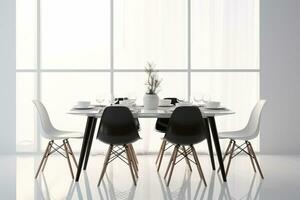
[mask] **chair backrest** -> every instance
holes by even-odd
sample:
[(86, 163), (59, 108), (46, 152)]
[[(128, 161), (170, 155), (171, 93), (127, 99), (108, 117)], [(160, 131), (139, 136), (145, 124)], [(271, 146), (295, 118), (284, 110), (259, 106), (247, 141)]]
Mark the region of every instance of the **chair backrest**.
[(49, 115), (45, 107), (40, 100), (36, 100), (31, 101), (33, 102), (38, 112), (38, 114), (40, 121), (41, 126), (43, 130), (42, 130), (41, 134), (45, 137), (49, 137), (53, 131), (56, 130), (53, 126), (50, 120)]
[[(155, 129), (162, 132), (166, 132), (167, 130), (168, 125), (169, 121), (169, 118), (158, 118), (155, 125)], [(179, 99), (174, 97), (168, 97), (163, 99), (170, 100), (171, 100), (171, 104), (175, 105), (175, 104), (179, 102)]]
[(177, 144), (186, 144), (184, 145), (194, 144), (198, 143), (206, 139), (208, 133), (207, 132), (207, 128), (205, 123), (205, 119), (202, 116), (201, 112), (198, 107), (194, 106), (183, 106), (175, 109), (171, 116), (167, 132), (164, 138), (171, 142)]
[(110, 106), (105, 108), (102, 115), (100, 124), (97, 135), (97, 139), (98, 139), (108, 144), (120, 144), (118, 145), (124, 144), (131, 143), (140, 138), (138, 132), (133, 116), (131, 112), (128, 107), (122, 106)]
[(264, 106), (266, 102), (266, 100), (259, 100), (254, 107), (252, 111), (248, 122), (244, 130), (250, 134), (251, 134), (251, 137), (254, 138), (259, 134), (260, 123), (262, 111)]

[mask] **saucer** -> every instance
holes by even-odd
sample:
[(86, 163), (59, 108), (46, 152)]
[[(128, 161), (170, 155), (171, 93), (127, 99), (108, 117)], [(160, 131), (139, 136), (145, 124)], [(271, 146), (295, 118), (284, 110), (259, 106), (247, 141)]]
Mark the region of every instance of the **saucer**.
[(218, 107), (205, 107), (206, 109), (215, 110), (222, 110), (226, 109), (226, 107), (220, 106)]
[(72, 109), (79, 110), (83, 110), (92, 109), (96, 107), (92, 105), (85, 107), (87, 106), (76, 105), (72, 107), (74, 108)]

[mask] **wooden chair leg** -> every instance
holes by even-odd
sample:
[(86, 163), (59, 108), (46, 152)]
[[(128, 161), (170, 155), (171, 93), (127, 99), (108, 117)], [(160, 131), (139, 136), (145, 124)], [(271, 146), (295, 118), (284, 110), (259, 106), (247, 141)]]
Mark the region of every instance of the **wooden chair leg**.
[(136, 161), (135, 161), (132, 149), (132, 147), (129, 143), (128, 148), (130, 158), (131, 159), (127, 161), (130, 162), (131, 162), (135, 173), (136, 178), (138, 178), (138, 167)]
[(48, 149), (47, 150), (46, 157), (44, 161), (44, 163), (41, 170), (43, 172), (45, 168), (48, 158), (50, 155), (51, 149), (54, 141), (52, 141), (54, 140), (50, 141), (50, 145)]
[[(233, 141), (231, 139), (227, 147), (223, 157), (223, 164), (229, 152), (231, 145)], [(217, 171), (219, 174), (220, 168), (220, 166)]]
[(161, 165), (164, 154), (166, 147), (167, 141), (165, 140), (163, 140), (161, 147), (160, 153), (159, 154), (157, 158), (158, 159), (159, 158), (158, 162), (157, 171), (159, 172)]
[(249, 142), (247, 141), (245, 141), (249, 155), (252, 166), (254, 170), (255, 173), (256, 171), (256, 169), (254, 164), (252, 152), (250, 148)]
[(132, 144), (130, 144), (131, 152), (132, 150), (133, 157), (137, 165), (138, 165), (139, 162), (138, 161), (135, 150), (134, 149)]
[(134, 184), (135, 185), (136, 185), (136, 181), (134, 173), (133, 165), (129, 150), (128, 145), (125, 145), (125, 149), (126, 153), (129, 166), (132, 177)]
[(191, 172), (192, 172), (192, 168), (190, 162), (188, 158), (188, 155), (185, 147), (183, 145), (182, 147), (184, 154), (186, 162)]
[(205, 186), (207, 186), (206, 180), (205, 179), (204, 174), (201, 167), (197, 154), (193, 145), (189, 146), (191, 147), (193, 156), (198, 170), (200, 176), (203, 181)]
[(173, 160), (172, 165), (170, 171), (169, 177), (167, 182), (167, 186), (169, 186), (170, 182), (173, 172), (176, 162), (177, 155), (179, 147), (179, 145), (176, 145), (174, 149), (174, 151), (175, 151)]
[(233, 141), (230, 153), (228, 162), (227, 167), (225, 172), (226, 176), (227, 178), (227, 176), (231, 162), (233, 155), (235, 147), (236, 142), (233, 140)]
[(113, 145), (110, 145), (107, 152), (103, 165), (103, 168), (97, 185), (99, 188), (102, 178), (103, 180), (103, 177), (106, 171), (107, 167), (111, 154), (113, 147)]
[(130, 151), (132, 157), (132, 161), (133, 161), (135, 166), (138, 172), (139, 169), (138, 168), (138, 161), (136, 156), (135, 151), (132, 144), (128, 144), (128, 147)]
[(250, 142), (248, 140), (248, 142), (250, 149), (252, 152), (254, 160), (258, 169), (262, 179), (264, 179), (264, 177), (259, 164), (255, 153), (252, 146)]
[(77, 169), (78, 165), (78, 164), (75, 157), (70, 144), (69, 143), (68, 139), (67, 138), (66, 142), (69, 152), (76, 166)]
[(176, 146), (175, 146), (172, 154), (170, 158), (169, 163), (166, 170), (164, 177), (165, 180), (169, 172), (170, 167), (175, 156), (178, 156), (174, 153), (176, 153), (175, 150)]
[(73, 180), (74, 178), (74, 174), (72, 169), (71, 160), (70, 162), (69, 152), (67, 147), (66, 140), (63, 140), (63, 143), (66, 155), (69, 167), (72, 178)]
[(37, 171), (35, 176), (35, 180), (38, 176), (40, 171), (46, 157), (50, 144), (51, 141), (49, 141), (45, 151), (42, 159), (40, 163)]
[(161, 144), (160, 149), (157, 156), (155, 163), (156, 164), (157, 164), (161, 155), (164, 148), (163, 147), (166, 142), (163, 138), (163, 140)]

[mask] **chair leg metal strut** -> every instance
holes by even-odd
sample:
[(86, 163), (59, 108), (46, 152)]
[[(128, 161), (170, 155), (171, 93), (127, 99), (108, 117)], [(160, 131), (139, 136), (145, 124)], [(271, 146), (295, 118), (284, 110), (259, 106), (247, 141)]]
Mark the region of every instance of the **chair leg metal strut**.
[(63, 142), (63, 144), (59, 145), (54, 142), (54, 140), (49, 141), (44, 153), (43, 157), (40, 163), (37, 171), (35, 176), (35, 180), (37, 178), (41, 170), (43, 172), (45, 168), (49, 157), (54, 153), (58, 153), (60, 154), (67, 159), (72, 179), (74, 179), (74, 175), (71, 162), (70, 156), (70, 154), (72, 158), (76, 168), (77, 168), (77, 162), (73, 152), (70, 145), (68, 141), (68, 139), (64, 139)]
[[(190, 163), (190, 162), (194, 163), (197, 167), (198, 172), (199, 172), (200, 177), (204, 182), (205, 187), (207, 185), (205, 179), (199, 160), (197, 154), (193, 145), (188, 145), (190, 146), (186, 149), (183, 145), (176, 145), (174, 148), (174, 150), (171, 157), (169, 161), (169, 163), (164, 176), (165, 180), (166, 179), (168, 175), (167, 183), (167, 186), (169, 186), (174, 169), (175, 165), (177, 164), (184, 159), (185, 159), (190, 171), (192, 171), (192, 169)], [(192, 155), (193, 159), (193, 160), (189, 158), (189, 155)]]
[[(245, 154), (249, 155), (250, 159), (254, 172), (256, 172), (256, 169), (257, 168), (259, 172), (262, 179), (264, 179), (264, 177), (259, 164), (255, 153), (250, 142), (249, 141), (245, 141), (243, 144), (239, 145), (236, 144), (236, 141), (231, 139), (227, 148), (225, 152), (223, 158), (223, 160), (224, 162), (228, 155), (229, 155), (228, 163), (226, 169), (226, 176), (227, 176), (232, 159), (242, 152), (247, 153)], [(221, 169), (218, 169), (218, 173), (220, 170)], [(255, 168), (255, 164), (256, 166)]]
[[(128, 165), (131, 173), (134, 184), (135, 186), (136, 184), (136, 180), (138, 177), (138, 161), (133, 147), (132, 144), (127, 144), (123, 145), (110, 145), (107, 152), (103, 165), (103, 168), (97, 186), (99, 187), (100, 184), (106, 171), (108, 164), (118, 158), (119, 159)], [(126, 157), (121, 154), (125, 153), (126, 155)]]

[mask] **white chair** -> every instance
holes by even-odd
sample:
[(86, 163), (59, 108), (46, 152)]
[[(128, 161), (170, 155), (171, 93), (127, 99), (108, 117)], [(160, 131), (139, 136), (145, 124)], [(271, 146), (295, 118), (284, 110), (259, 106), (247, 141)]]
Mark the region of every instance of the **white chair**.
[[(81, 138), (83, 137), (82, 133), (77, 132), (65, 131), (59, 130), (55, 128), (54, 127), (51, 122), (47, 111), (44, 105), (38, 100), (33, 100), (33, 102), (38, 112), (39, 117), (42, 130), (41, 131), (41, 135), (45, 138), (49, 140), (49, 141), (44, 154), (37, 171), (35, 178), (37, 178), (41, 170), (44, 171), (48, 158), (50, 155), (56, 152), (67, 158), (68, 163), (70, 170), (72, 178), (74, 179), (74, 176), (70, 159), (70, 154), (77, 168), (77, 164), (76, 159), (69, 143), (68, 139), (76, 139)], [(55, 143), (56, 139), (57, 140), (63, 141), (60, 145)], [(60, 151), (63, 150), (63, 152)]]
[[(256, 138), (259, 134), (260, 122), (262, 110), (266, 101), (267, 100), (259, 100), (253, 109), (249, 120), (248, 123), (244, 129), (238, 131), (226, 132), (220, 132), (219, 134), (219, 138), (222, 139), (230, 139), (229, 145), (228, 146), (223, 157), (223, 162), (224, 162), (228, 154), (229, 158), (226, 170), (226, 176), (227, 176), (229, 168), (232, 158), (233, 158), (240, 153), (243, 152), (249, 155), (254, 170), (256, 173), (256, 169), (254, 163), (254, 161), (256, 165), (262, 178), (264, 178), (263, 174), (260, 167), (256, 156), (251, 144), (249, 140)], [(244, 142), (240, 145), (239, 145), (235, 142), (238, 140), (242, 140)]]

